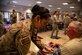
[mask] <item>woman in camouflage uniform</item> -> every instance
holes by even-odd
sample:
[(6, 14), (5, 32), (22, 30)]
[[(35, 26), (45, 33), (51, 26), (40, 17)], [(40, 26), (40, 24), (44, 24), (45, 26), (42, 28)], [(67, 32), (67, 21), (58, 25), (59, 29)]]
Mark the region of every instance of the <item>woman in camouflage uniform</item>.
[(15, 10), (13, 8), (12, 13), (10, 16), (11, 25), (12, 24), (13, 24), (17, 22), (17, 15)]
[(14, 24), (11, 26), (9, 31), (3, 36), (2, 37), (1, 39), (0, 37), (0, 55), (26, 55), (28, 52), (30, 47), (31, 39), (37, 47), (41, 50), (46, 49), (47, 51), (51, 51), (53, 49), (49, 48), (49, 49), (45, 47), (45, 46), (42, 42), (41, 44), (41, 40), (39, 40), (39, 37), (37, 35), (37, 29), (42, 28), (48, 23), (50, 16), (48, 9), (47, 9), (43, 7), (41, 7), (37, 5), (35, 5), (32, 9), (33, 14), (32, 19), (33, 20), (27, 20), (29, 19), (25, 20), (24, 20)]

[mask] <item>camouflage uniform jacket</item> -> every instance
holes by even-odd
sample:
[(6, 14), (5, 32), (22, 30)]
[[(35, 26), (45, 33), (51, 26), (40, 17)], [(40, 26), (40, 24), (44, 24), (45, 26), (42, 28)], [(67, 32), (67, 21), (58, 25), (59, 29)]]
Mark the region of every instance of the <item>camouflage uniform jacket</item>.
[(24, 20), (17, 23), (13, 24), (12, 24), (9, 31), (4, 35), (0, 38), (0, 55), (26, 55), (30, 47), (30, 39), (31, 41), (30, 35), (30, 31), (29, 33), (30, 29), (30, 24), (31, 24), (30, 20), (28, 21), (29, 20)]
[(65, 44), (62, 48), (61, 46), (61, 55), (82, 55), (82, 38), (78, 38), (74, 39)]

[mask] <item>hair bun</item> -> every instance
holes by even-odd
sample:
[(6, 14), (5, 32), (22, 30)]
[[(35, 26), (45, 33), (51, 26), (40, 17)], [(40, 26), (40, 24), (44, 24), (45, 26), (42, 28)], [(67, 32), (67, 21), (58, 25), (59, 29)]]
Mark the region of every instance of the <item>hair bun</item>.
[(33, 14), (37, 14), (39, 12), (40, 6), (36, 4), (37, 5), (33, 6), (32, 10), (31, 10)]

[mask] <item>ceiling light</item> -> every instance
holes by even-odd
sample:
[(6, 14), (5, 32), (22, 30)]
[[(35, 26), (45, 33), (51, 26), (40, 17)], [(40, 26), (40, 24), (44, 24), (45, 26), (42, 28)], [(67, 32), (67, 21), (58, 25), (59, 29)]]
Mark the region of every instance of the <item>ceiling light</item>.
[(17, 3), (17, 1), (12, 1), (13, 3)]
[(28, 13), (32, 13), (31, 10), (32, 9), (27, 9), (26, 12)]
[(52, 5), (47, 5), (50, 7), (52, 7)]
[(35, 2), (38, 4), (39, 4), (43, 3), (40, 1)]
[(74, 6), (70, 6), (70, 8), (76, 8)]
[(68, 3), (61, 3), (64, 5), (68, 5)]
[(60, 9), (62, 8), (58, 8), (56, 9)]

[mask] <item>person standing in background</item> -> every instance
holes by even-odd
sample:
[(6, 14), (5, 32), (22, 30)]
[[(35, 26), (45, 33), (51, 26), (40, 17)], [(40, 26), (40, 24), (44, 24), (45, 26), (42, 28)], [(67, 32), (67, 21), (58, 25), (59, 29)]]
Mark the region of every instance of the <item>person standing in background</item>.
[(11, 24), (13, 24), (17, 22), (17, 15), (15, 10), (13, 8), (12, 13), (10, 16)]
[(7, 32), (6, 31), (4, 24), (3, 14), (0, 12), (0, 37)]
[[(51, 38), (57, 38), (58, 40), (58, 25), (59, 19), (58, 21), (59, 16), (59, 12), (57, 11), (55, 11), (53, 15), (53, 26), (52, 24), (53, 27), (51, 35)], [(55, 35), (56, 36), (53, 36), (54, 32), (56, 32)]]
[(66, 36), (66, 29), (71, 21), (71, 19), (69, 15), (70, 14), (66, 14), (64, 20), (64, 33)]
[(20, 21), (23, 20), (25, 20), (24, 14), (20, 12), (19, 13), (19, 17)]

